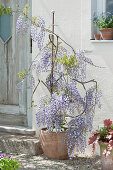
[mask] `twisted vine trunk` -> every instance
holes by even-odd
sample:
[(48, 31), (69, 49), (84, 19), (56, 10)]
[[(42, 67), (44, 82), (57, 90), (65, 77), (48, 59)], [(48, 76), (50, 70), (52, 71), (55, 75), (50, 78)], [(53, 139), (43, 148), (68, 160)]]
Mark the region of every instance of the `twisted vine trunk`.
[(50, 85), (51, 89), (50, 92), (52, 96), (53, 92), (53, 79), (54, 65), (54, 11), (52, 11), (52, 16), (53, 14), (52, 18), (53, 16), (52, 27), (52, 64), (51, 71), (51, 75), (50, 78), (51, 76)]

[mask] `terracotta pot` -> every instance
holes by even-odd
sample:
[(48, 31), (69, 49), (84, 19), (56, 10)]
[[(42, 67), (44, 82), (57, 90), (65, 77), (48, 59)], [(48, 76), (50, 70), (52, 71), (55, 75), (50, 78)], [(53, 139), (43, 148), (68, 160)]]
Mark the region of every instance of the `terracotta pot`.
[(112, 40), (113, 38), (113, 28), (102, 28), (104, 29), (100, 29), (100, 33), (103, 40)]
[(48, 158), (55, 159), (68, 159), (68, 153), (66, 145), (64, 141), (65, 137), (66, 132), (65, 134), (65, 132), (60, 132), (58, 135), (56, 132), (52, 132), (48, 133), (46, 129), (47, 128), (42, 128), (44, 129), (41, 129), (39, 136), (40, 143), (43, 151), (46, 157), (47, 156)]
[(94, 36), (95, 40), (99, 40), (100, 38), (100, 34), (94, 34)]
[(113, 170), (113, 148), (110, 155), (105, 157), (102, 153), (103, 153), (103, 152), (106, 148), (107, 147), (107, 143), (99, 142), (100, 148), (101, 162), (102, 166), (102, 170)]

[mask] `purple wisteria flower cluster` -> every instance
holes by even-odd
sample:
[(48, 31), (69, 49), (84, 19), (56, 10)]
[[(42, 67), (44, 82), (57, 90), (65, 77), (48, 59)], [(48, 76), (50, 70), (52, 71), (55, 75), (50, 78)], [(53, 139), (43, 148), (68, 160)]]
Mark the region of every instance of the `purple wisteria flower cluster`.
[(16, 34), (19, 34), (21, 32), (25, 32), (27, 29), (29, 25), (29, 24), (25, 18), (24, 18), (21, 14), (18, 18), (16, 26)]
[[(41, 50), (43, 46), (45, 34), (45, 22), (43, 18), (36, 18), (35, 20), (35, 24), (32, 24), (31, 27), (31, 37), (34, 42), (38, 42), (37, 43), (39, 50)], [(37, 26), (36, 24), (37, 22)], [(40, 28), (40, 32), (39, 30)]]
[[(84, 152), (86, 147), (86, 136), (87, 132), (92, 130), (93, 126), (93, 119), (96, 105), (101, 108), (100, 100), (101, 94), (98, 88), (97, 82), (93, 79), (94, 80), (88, 80), (87, 75), (87, 67), (89, 64), (94, 66), (93, 62), (87, 57), (85, 55), (84, 51), (76, 51), (58, 35), (54, 33), (50, 30), (45, 28), (45, 21), (41, 18), (36, 18), (30, 19), (24, 15), (28, 21), (31, 25), (31, 37), (34, 42), (37, 42), (37, 45), (40, 52), (35, 58), (29, 68), (28, 72), (23, 73), (19, 73), (20, 79), (24, 80), (30, 76), (30, 82), (34, 85), (33, 94), (35, 93), (38, 86), (41, 83), (46, 87), (49, 92), (49, 95), (44, 95), (40, 98), (37, 110), (36, 116), (37, 124), (39, 127), (43, 125), (47, 128), (49, 132), (55, 130), (56, 134), (66, 130), (66, 141), (68, 148), (68, 154), (70, 158), (74, 156), (74, 147), (76, 146), (76, 151)], [(19, 32), (23, 26), (22, 17), (20, 16), (17, 21), (17, 32)], [(46, 33), (49, 35), (48, 42), (45, 43), (44, 40)], [(47, 75), (45, 80), (40, 79), (46, 71)], [(31, 71), (35, 72), (36, 76), (31, 75)], [(78, 88), (81, 86), (82, 90)], [(50, 38), (54, 36), (54, 39)], [(19, 90), (21, 89), (19, 85)], [(68, 46), (68, 48), (65, 47)]]

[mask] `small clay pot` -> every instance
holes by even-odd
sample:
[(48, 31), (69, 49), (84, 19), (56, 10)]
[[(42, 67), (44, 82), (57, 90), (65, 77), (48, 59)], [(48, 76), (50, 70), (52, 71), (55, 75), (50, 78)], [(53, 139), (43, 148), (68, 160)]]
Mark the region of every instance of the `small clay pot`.
[(113, 170), (113, 148), (111, 151), (110, 155), (107, 156), (103, 155), (104, 150), (107, 148), (108, 143), (105, 143), (100, 141), (99, 143), (100, 147), (100, 151), (101, 159), (102, 170)]
[(46, 128), (44, 128), (40, 130), (39, 137), (40, 143), (45, 156), (47, 156), (49, 158), (54, 159), (58, 159), (62, 160), (70, 158), (68, 156), (68, 154), (67, 147), (64, 140), (65, 140), (65, 136), (66, 134), (65, 132), (61, 132), (58, 134), (55, 132), (48, 132)]
[(112, 40), (113, 38), (113, 28), (102, 28), (104, 29), (100, 29), (100, 33), (103, 40)]
[(94, 34), (94, 36), (95, 40), (99, 40), (100, 38), (100, 34)]

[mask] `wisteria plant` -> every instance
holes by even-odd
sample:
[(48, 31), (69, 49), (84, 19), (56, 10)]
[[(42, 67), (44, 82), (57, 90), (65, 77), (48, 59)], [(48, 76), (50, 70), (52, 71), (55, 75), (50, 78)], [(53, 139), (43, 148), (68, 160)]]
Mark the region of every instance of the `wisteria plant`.
[(92, 137), (89, 138), (89, 145), (92, 145), (93, 149), (93, 154), (95, 150), (95, 147), (96, 143), (101, 143), (99, 142), (104, 143), (108, 144), (107, 145), (106, 149), (104, 150), (103, 155), (108, 156), (111, 152), (111, 151), (113, 148), (113, 123), (110, 119), (106, 119), (105, 121), (104, 119), (104, 127), (102, 127), (95, 132)]
[[(19, 90), (21, 90), (21, 86), (26, 78), (30, 78), (33, 90), (32, 98), (40, 83), (41, 84), (46, 87), (49, 94), (43, 94), (40, 98), (37, 108), (36, 118), (38, 127), (42, 125), (46, 126), (49, 132), (54, 131), (58, 133), (62, 131), (66, 131), (66, 140), (68, 148), (68, 153), (70, 157), (74, 155), (74, 146), (76, 146), (77, 151), (83, 152), (86, 147), (86, 133), (92, 130), (93, 124), (93, 120), (96, 104), (100, 108), (101, 106), (99, 100), (100, 96), (100, 92), (98, 90), (97, 82), (93, 79), (89, 81), (86, 75), (87, 65), (95, 66), (91, 60), (85, 56), (84, 50), (75, 51), (75, 49), (52, 30), (46, 28), (44, 19), (40, 17), (34, 17), (30, 19), (28, 14), (29, 8), (28, 3), (25, 8), (23, 13), (18, 17), (16, 29), (18, 35), (22, 31), (26, 31), (29, 25), (31, 29), (31, 37), (33, 41), (37, 43), (37, 46), (39, 50), (39, 53), (32, 62), (28, 70), (23, 73), (19, 73), (19, 76), (22, 80), (17, 86)], [(45, 81), (42, 80), (43, 73), (48, 73)], [(32, 71), (36, 73), (36, 77), (32, 75)], [(83, 90), (79, 90), (79, 86), (81, 86)], [(46, 44), (44, 40), (44, 39), (46, 39)], [(32, 104), (33, 107), (33, 101)]]

